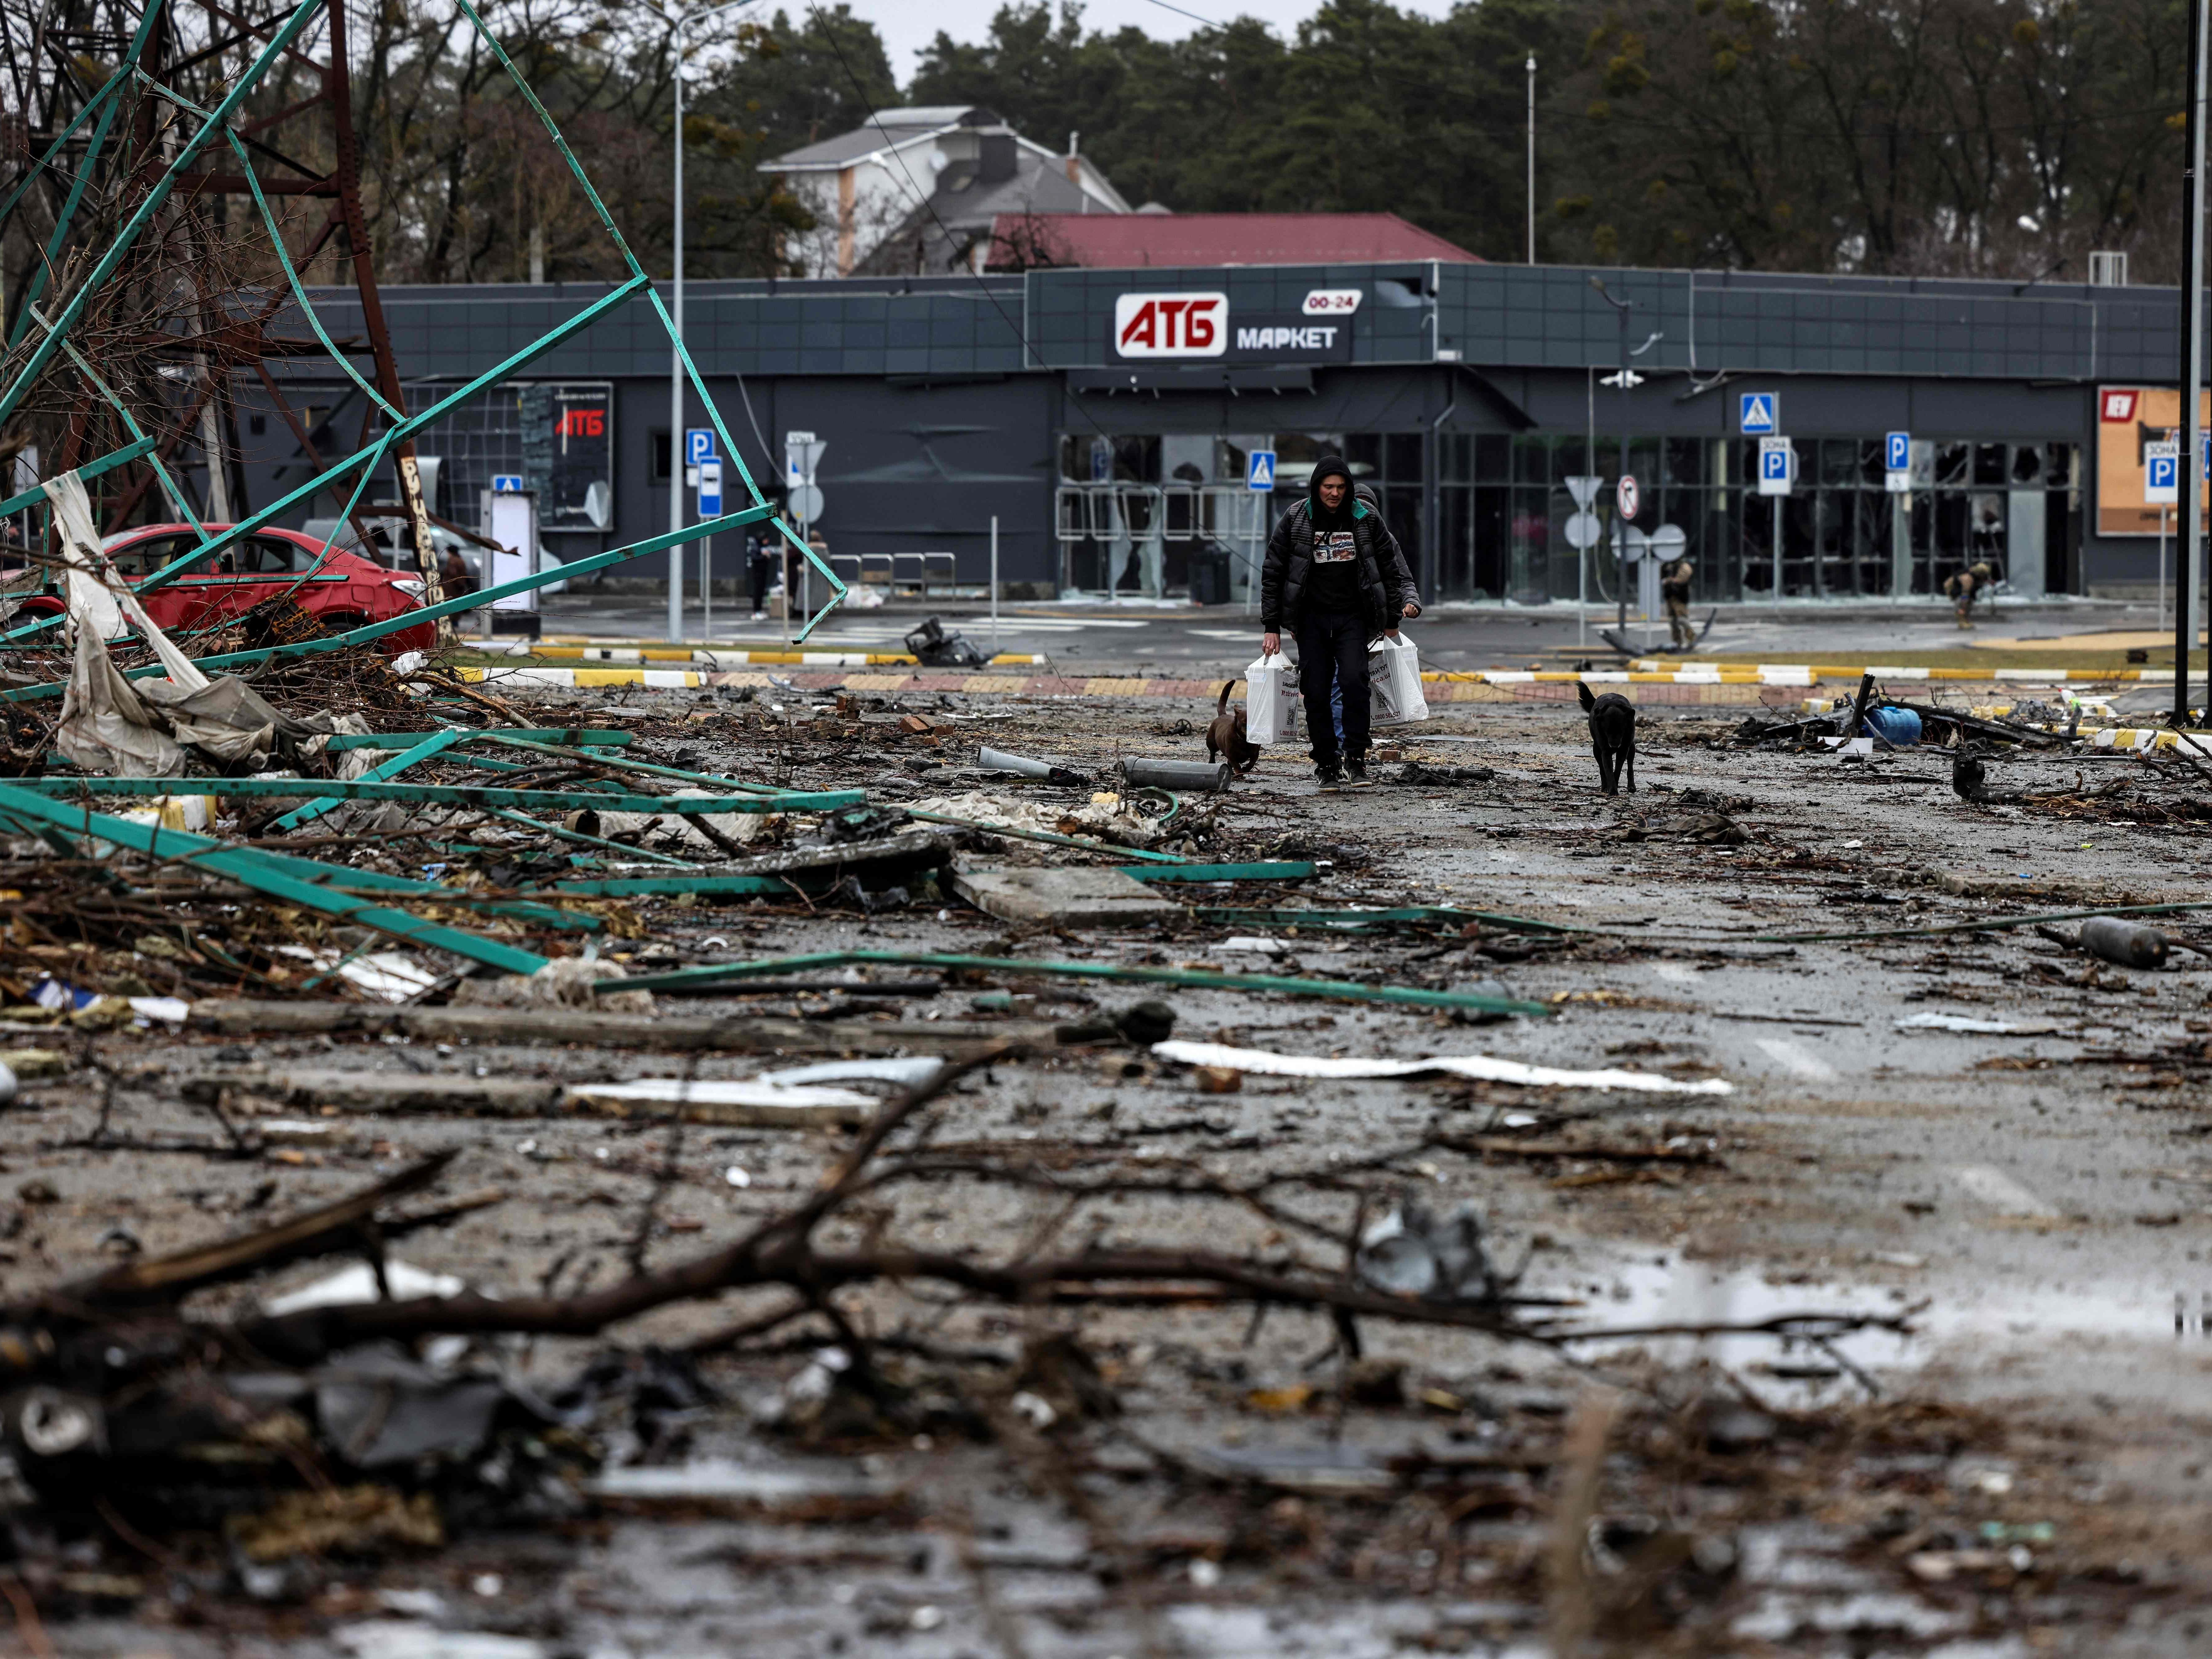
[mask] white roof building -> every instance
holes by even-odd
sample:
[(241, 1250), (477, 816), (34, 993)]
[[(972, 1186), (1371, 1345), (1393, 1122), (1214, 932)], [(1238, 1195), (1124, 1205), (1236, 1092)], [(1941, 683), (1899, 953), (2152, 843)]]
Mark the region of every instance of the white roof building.
[(1130, 205), (1071, 141), (1067, 153), (1058, 153), (1020, 136), (993, 112), (977, 106), (908, 106), (882, 111), (867, 125), (763, 162), (760, 171), (783, 177), (813, 213), (818, 229), (795, 239), (793, 261), (807, 276), (945, 273), (963, 265), (980, 271), (993, 246), (993, 222), (1000, 215), (1131, 212)]

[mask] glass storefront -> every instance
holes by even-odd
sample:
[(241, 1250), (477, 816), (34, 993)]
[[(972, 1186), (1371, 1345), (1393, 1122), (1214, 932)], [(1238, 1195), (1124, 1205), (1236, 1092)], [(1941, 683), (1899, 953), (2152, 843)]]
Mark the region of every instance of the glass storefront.
[[(1613, 604), (1619, 574), (1611, 483), (1619, 471), (1620, 440), (1599, 435), (1593, 459), (1583, 435), (1410, 432), (1063, 436), (1058, 511), (1062, 587), (1070, 592), (1241, 599), (1274, 519), (1302, 494), (1315, 460), (1332, 449), (1344, 454), (1356, 480), (1371, 487), (1431, 598), (1539, 603), (1575, 599), (1584, 583), (1593, 602)], [(1643, 489), (1631, 538), (1694, 562), (1698, 598), (1709, 601), (1759, 600), (1780, 591), (1789, 598), (1929, 596), (1951, 573), (1984, 560), (2022, 593), (2071, 592), (2080, 586), (2081, 453), (2070, 441), (1916, 441), (1911, 492), (1887, 489), (1881, 436), (1797, 441), (1796, 489), (1785, 498), (1758, 495), (1756, 440), (1631, 437), (1627, 458)], [(1273, 495), (1244, 488), (1247, 459), (1253, 448), (1273, 448), (1279, 459)], [(1570, 479), (1602, 478), (1591, 513), (1578, 509)], [(1437, 534), (1428, 534), (1425, 465), (1435, 449)], [(1577, 546), (1591, 549), (1585, 574)]]

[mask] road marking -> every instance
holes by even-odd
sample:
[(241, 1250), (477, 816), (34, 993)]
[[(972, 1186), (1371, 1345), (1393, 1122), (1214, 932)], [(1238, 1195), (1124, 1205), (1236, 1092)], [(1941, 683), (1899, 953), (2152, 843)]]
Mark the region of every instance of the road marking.
[(1997, 1169), (1990, 1166), (1965, 1166), (1954, 1170), (1954, 1176), (1963, 1191), (2003, 1215), (2022, 1218), (2056, 1219), (2061, 1212)]
[(1835, 1069), (1796, 1042), (1779, 1038), (1755, 1039), (1757, 1047), (1795, 1075), (1810, 1080), (1831, 1080), (1838, 1075)]
[(1697, 983), (1698, 976), (1697, 971), (1676, 963), (1661, 963), (1653, 964), (1653, 970), (1657, 976), (1674, 983), (1689, 984)]

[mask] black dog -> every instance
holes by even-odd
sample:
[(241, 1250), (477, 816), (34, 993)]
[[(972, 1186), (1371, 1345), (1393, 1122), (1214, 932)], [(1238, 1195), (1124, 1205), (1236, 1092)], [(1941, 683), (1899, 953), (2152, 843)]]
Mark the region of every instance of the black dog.
[(1616, 794), (1625, 765), (1629, 793), (1635, 793), (1634, 771), (1636, 708), (1626, 697), (1615, 692), (1595, 696), (1586, 682), (1577, 682), (1580, 704), (1588, 714), (1594, 752), (1601, 775), (1603, 793)]
[(1209, 762), (1226, 757), (1234, 775), (1243, 775), (1250, 770), (1262, 754), (1261, 748), (1249, 740), (1247, 712), (1242, 706), (1231, 712), (1228, 704), (1235, 681), (1224, 683), (1217, 704), (1217, 714), (1206, 731)]

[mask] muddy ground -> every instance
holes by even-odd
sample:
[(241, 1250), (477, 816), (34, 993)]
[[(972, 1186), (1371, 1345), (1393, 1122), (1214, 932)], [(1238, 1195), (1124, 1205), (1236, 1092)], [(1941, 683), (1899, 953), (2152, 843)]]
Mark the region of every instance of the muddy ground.
[[(2187, 1655), (2212, 1647), (2203, 1540), (2212, 1165), (2203, 1145), (2212, 957), (2179, 948), (2163, 969), (2124, 969), (2030, 930), (1778, 943), (1775, 934), (1918, 927), (2105, 904), (2201, 900), (2202, 781), (2100, 756), (1990, 762), (1994, 805), (1959, 799), (1944, 756), (1912, 750), (1860, 763), (1735, 744), (1740, 711), (1646, 712), (1634, 796), (1605, 797), (1571, 707), (1450, 704), (1389, 741), (1406, 760), (1496, 769), (1486, 783), (1377, 787), (1325, 797), (1288, 753), (1169, 829), (1208, 859), (1320, 858), (1310, 882), (1166, 890), (1194, 905), (1455, 905), (1589, 929), (1560, 935), (1494, 922), (1346, 938), (1188, 915), (1135, 928), (1013, 927), (913, 884), (907, 905), (625, 899), (601, 948), (630, 971), (853, 946), (1245, 970), (1507, 994), (1555, 1012), (1480, 1024), (1425, 1008), (880, 967), (904, 992), (659, 995), (659, 1013), (795, 1016), (812, 1035), (789, 1055), (366, 1036), (15, 1028), (5, 1041), (70, 1055), (0, 1116), (0, 1290), (13, 1303), (92, 1269), (181, 1248), (343, 1195), (434, 1150), (459, 1148), (434, 1194), (501, 1198), (393, 1243), (392, 1257), (495, 1295), (580, 1295), (724, 1243), (813, 1193), (854, 1134), (556, 1116), (380, 1115), (186, 1086), (215, 1073), (301, 1068), (514, 1079), (736, 1078), (848, 1048), (945, 1052), (1004, 1029), (1037, 1043), (963, 1079), (896, 1142), (926, 1166), (849, 1202), (823, 1229), (824, 1248), (940, 1250), (992, 1261), (1150, 1248), (1346, 1267), (1344, 1240), (1400, 1204), (1473, 1210), (1502, 1280), (1489, 1314), (1551, 1340), (1179, 1294), (1115, 1306), (1069, 1291), (1012, 1304), (922, 1279), (838, 1291), (838, 1332), (781, 1287), (679, 1302), (595, 1338), (487, 1337), (453, 1364), (501, 1370), (550, 1403), (528, 1444), (533, 1485), (491, 1457), (361, 1473), (302, 1452), (262, 1485), (210, 1461), (208, 1489), (18, 1504), (9, 1603), (23, 1650), (106, 1656), (1019, 1656), (1501, 1654)], [(635, 729), (635, 755), (763, 782), (866, 787), (880, 802), (990, 791), (1078, 806), (1090, 793), (960, 775), (979, 738), (1097, 775), (1121, 756), (1197, 757), (1206, 708), (1160, 701), (909, 696), (905, 705), (784, 695), (544, 698), (536, 718)], [(1472, 1054), (1731, 1084), (1728, 1095), (1240, 1075), (1228, 1093), (1131, 1045), (1037, 1036), (1158, 996), (1182, 1037), (1297, 1054)], [(254, 1549), (250, 1523), (291, 1476), (312, 1491), (434, 1495), (428, 1531), (371, 1520)], [(1876, 1322), (1821, 1344), (1754, 1334), (1559, 1340), (1593, 1328), (1749, 1325), (1814, 1312)], [(324, 1260), (195, 1298), (211, 1322), (330, 1273)], [(964, 864), (1096, 863), (1033, 843), (969, 842)], [(2027, 1029), (1976, 1031), (1899, 1025), (1930, 1013)], [(113, 949), (75, 961), (81, 980), (131, 972)], [(421, 865), (420, 843), (380, 842), (358, 856)], [(2212, 951), (2212, 927), (2185, 913), (2160, 925)]]

